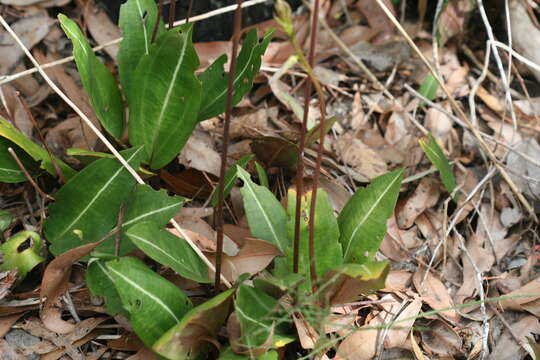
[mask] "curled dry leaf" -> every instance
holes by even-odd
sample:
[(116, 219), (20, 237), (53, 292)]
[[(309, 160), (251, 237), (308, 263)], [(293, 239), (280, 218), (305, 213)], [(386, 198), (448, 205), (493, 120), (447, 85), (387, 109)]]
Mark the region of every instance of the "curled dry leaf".
[(42, 299), (46, 298), (39, 316), (48, 330), (61, 334), (71, 333), (75, 329), (75, 325), (61, 319), (62, 311), (60, 304), (61, 297), (68, 289), (68, 281), (70, 276), (73, 263), (87, 255), (104, 241), (104, 240), (84, 245), (68, 251), (56, 257), (46, 268), (41, 282), (40, 297)]
[(540, 276), (521, 287), (505, 295), (508, 299), (501, 300), (499, 304), (505, 309), (511, 310), (515, 310), (520, 311), (527, 310), (527, 304), (532, 303), (540, 299)]
[[(453, 301), (449, 294), (447, 289), (441, 281), (429, 272), (425, 274), (425, 271), (417, 271), (413, 277), (413, 282), (423, 301), (429, 305), (432, 309), (437, 310), (445, 309), (454, 306)], [(454, 324), (458, 324), (459, 318), (458, 313), (453, 309), (446, 310), (439, 313), (440, 316)]]
[(423, 213), (427, 209), (436, 205), (440, 194), (438, 181), (431, 177), (424, 177), (412, 194), (408, 196), (403, 205), (397, 212), (397, 224), (402, 229), (410, 228), (414, 223), (417, 217)]
[[(282, 254), (279, 249), (271, 243), (266, 241), (254, 238), (246, 238), (243, 246), (235, 256), (230, 256), (226, 254), (223, 254), (222, 261), (222, 273), (230, 282), (234, 282), (241, 274), (248, 273), (254, 275), (265, 269), (273, 260), (277, 256), (283, 255)], [(208, 257), (210, 261), (215, 264), (215, 255), (211, 253)]]

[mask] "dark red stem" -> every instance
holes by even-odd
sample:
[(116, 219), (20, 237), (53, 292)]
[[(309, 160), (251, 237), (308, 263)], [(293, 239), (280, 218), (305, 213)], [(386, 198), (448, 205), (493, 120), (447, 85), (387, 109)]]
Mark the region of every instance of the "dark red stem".
[(192, 12), (193, 2), (193, 0), (189, 0), (189, 1), (186, 17), (186, 23), (189, 23)]
[(229, 140), (229, 134), (231, 115), (233, 103), (234, 84), (236, 63), (236, 56), (238, 51), (239, 39), (241, 31), (242, 11), (242, 0), (237, 0), (237, 7), (235, 12), (234, 27), (234, 31), (232, 39), (232, 46), (231, 59), (228, 80), (228, 85), (226, 107), (223, 134), (223, 141), (221, 157), (220, 179), (218, 186), (218, 202), (216, 212), (217, 241), (216, 248), (216, 262), (215, 285), (215, 291), (218, 292), (220, 283), (223, 245), (223, 227), (224, 221), (223, 217), (224, 197), (224, 182), (227, 164), (226, 164)]
[[(314, 226), (315, 228), (315, 213), (318, 184), (320, 174), (323, 151), (324, 151), (325, 125), (325, 109), (324, 98), (319, 93), (319, 103), (321, 111), (319, 144), (313, 180), (308, 229), (309, 235), (309, 248), (310, 270), (311, 280), (313, 291), (315, 293), (317, 280), (315, 257)], [(314, 59), (316, 50), (316, 42), (318, 30), (319, 4), (319, 0), (315, 0), (313, 9), (311, 29), (310, 50), (308, 61), (313, 70)]]
[(171, 29), (174, 27), (174, 23), (176, 15), (176, 0), (171, 0), (170, 2), (169, 9), (169, 13), (168, 28)]
[(152, 44), (155, 41), (157, 34), (160, 22), (162, 18), (164, 2), (163, 0), (159, 0), (158, 11), (158, 12), (151, 39)]

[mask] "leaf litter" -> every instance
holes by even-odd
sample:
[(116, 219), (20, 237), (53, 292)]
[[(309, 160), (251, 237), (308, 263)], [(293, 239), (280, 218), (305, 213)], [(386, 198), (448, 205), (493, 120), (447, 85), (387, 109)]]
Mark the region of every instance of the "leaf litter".
[[(326, 327), (328, 335), (341, 337), (326, 356), (336, 359), (369, 359), (397, 353), (407, 358), (472, 358), (479, 355), (495, 359), (535, 358), (533, 347), (539, 341), (540, 291), (537, 263), (537, 224), (530, 220), (507, 184), (491, 172), (493, 164), (486, 160), (476, 140), (453, 114), (448, 100), (439, 87), (432, 93), (422, 93), (421, 85), (427, 74), (423, 65), (406, 44), (374, 1), (327, 1), (322, 15), (358, 58), (366, 63), (369, 75), (354, 65), (354, 59), (339, 50), (326, 29), (319, 37), (317, 74), (324, 86), (329, 109), (343, 109), (343, 116), (327, 134), (322, 186), (336, 210), (342, 209), (352, 192), (382, 174), (404, 165), (406, 180), (377, 258), (392, 261), (385, 289), (334, 309)], [(437, 67), (452, 95), (474, 114), (475, 124), (520, 191), (537, 210), (540, 196), (538, 142), (540, 103), (535, 86), (539, 71), (518, 65), (512, 75), (524, 77), (522, 85), (511, 84), (512, 101), (508, 103), (496, 58), (486, 70), (490, 75), (476, 91), (473, 84), (484, 69), (485, 41), (466, 37), (478, 31), (486, 38), (481, 16), (465, 1), (456, 1), (443, 8), (437, 21), (433, 9), (428, 9), (419, 27), (421, 11), (408, 2), (381, 1), (403, 20), (420, 49)], [(103, 354), (149, 358), (153, 355), (139, 342), (119, 349), (112, 341), (127, 337), (131, 330), (125, 320), (105, 318), (103, 313), (84, 310), (76, 292), (87, 285), (76, 276), (84, 266), (76, 262), (97, 244), (90, 244), (79, 254), (55, 258), (47, 267), (35, 270), (22, 283), (11, 273), (0, 278), (0, 306), (1, 352), (7, 356), (43, 354), (45, 359), (97, 357)], [(295, 165), (294, 151), (281, 151), (297, 144), (304, 81), (294, 64), (286, 62), (294, 52), (278, 31), (263, 59), (263, 74), (254, 80), (258, 87), (235, 108), (232, 132), (235, 160), (249, 154), (251, 147), (238, 144), (255, 144), (257, 159), (264, 163), (272, 192), (283, 198)], [(153, 185), (193, 199), (176, 217), (181, 227), (211, 259), (216, 248), (212, 213), (197, 211), (206, 207), (219, 169), (220, 119), (215, 117), (200, 125), (178, 158), (151, 180)], [(2, 113), (26, 135), (40, 142), (36, 132), (41, 130), (55, 155), (64, 158), (66, 150), (73, 147), (100, 151), (95, 136), (56, 99), (36, 75), (2, 85)], [(16, 32), (43, 64), (70, 55), (65, 37), (55, 35), (58, 27), (44, 8), (66, 6), (71, 1), (5, 1), (1, 1)], [(223, 272), (232, 283), (241, 275), (265, 273), (275, 257), (281, 255), (277, 244), (254, 238), (247, 228), (249, 218), (231, 202)], [(2, 207), (17, 215), (4, 236), (25, 228), (40, 229), (44, 209), (30, 186), (1, 184)], [(520, 54), (538, 64), (537, 21), (538, 9), (525, 3), (510, 1), (511, 38)], [(85, 23), (95, 44), (103, 44), (118, 37), (119, 30), (98, 6), (89, 1), (86, 7), (74, 9), (76, 17)], [(451, 163), (459, 198), (453, 203), (434, 165), (417, 144), (428, 130)], [(98, 123), (72, 64), (46, 70), (68, 95)], [(1, 33), (0, 78), (29, 68), (20, 49), (6, 33)], [(294, 316), (303, 355), (318, 346), (319, 334), (300, 313)], [(196, 44), (202, 69), (230, 48), (230, 41)], [(306, 45), (310, 21), (304, 13), (293, 18), (300, 42)], [(110, 68), (114, 68), (115, 49), (110, 47), (98, 57)], [(310, 123), (319, 122), (316, 99), (310, 105)], [(28, 103), (39, 130), (28, 119), (21, 102)], [(387, 98), (371, 76), (383, 83), (394, 99)], [(314, 152), (307, 150), (308, 175), (313, 169)], [(70, 164), (80, 167), (89, 159), (69, 158)], [(496, 7), (482, 9), (495, 22)], [(45, 298), (42, 309), (37, 311), (38, 292)], [(191, 291), (204, 297), (203, 287), (191, 287)], [(237, 192), (243, 181), (236, 180), (231, 193)], [(410, 83), (421, 93), (412, 93), (404, 85)], [(247, 170), (255, 175), (255, 166), (248, 162)], [(509, 111), (515, 111), (517, 123), (513, 123)], [(432, 26), (437, 28), (436, 39), (431, 36)], [(484, 310), (478, 301), (488, 298)], [(498, 36), (508, 31), (499, 26)]]

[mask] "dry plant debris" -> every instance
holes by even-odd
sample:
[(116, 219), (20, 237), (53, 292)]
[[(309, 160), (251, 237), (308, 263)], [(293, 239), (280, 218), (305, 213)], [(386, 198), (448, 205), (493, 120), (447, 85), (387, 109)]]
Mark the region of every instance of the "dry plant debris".
[[(540, 37), (538, 0), (510, 0), (508, 16), (496, 2), (460, 0), (445, 2), (390, 0), (321, 0), (315, 74), (322, 86), (328, 117), (337, 116), (326, 134), (320, 185), (336, 213), (340, 212), (355, 190), (397, 167), (406, 169), (399, 199), (375, 259), (390, 261), (391, 266), (383, 289), (352, 301), (333, 305), (323, 320), (324, 330), (314, 328), (312, 320), (322, 315), (291, 310), (298, 341), (280, 349), (275, 358), (366, 359), (537, 359), (540, 336), (540, 288), (538, 226), (530, 212), (540, 213)], [(92, 243), (47, 260), (23, 278), (14, 271), (0, 271), (0, 358), (87, 359), (149, 359), (156, 356), (138, 339), (122, 311), (110, 318), (101, 297), (90, 295), (83, 277), (88, 265), (85, 258), (99, 243)], [(239, 164), (286, 203), (286, 192), (293, 186), (306, 80), (292, 47), (274, 19), (255, 26), (260, 34), (272, 27), (278, 28), (262, 60), (261, 73), (254, 79), (255, 87), (234, 109), (231, 123), (228, 165)], [(60, 100), (38, 74), (12, 77), (33, 67), (9, 33), (0, 30), (0, 116), (5, 117), (28, 138), (45, 145), (56, 156), (77, 170), (95, 161), (106, 150), (89, 127)], [(218, 183), (223, 127), (221, 115), (201, 121), (178, 157), (160, 171), (145, 170), (144, 180), (155, 188), (192, 199), (173, 216), (179, 227), (166, 229), (178, 238), (188, 236), (213, 265), (216, 260), (216, 235), (212, 198)], [(41, 65), (71, 56), (71, 48), (53, 15), (65, 11), (83, 27), (94, 45), (107, 46), (96, 55), (114, 74), (119, 45), (108, 45), (122, 34), (101, 5), (89, 0), (0, 0), (0, 12)], [(232, 180), (227, 203), (222, 274), (232, 284), (243, 274), (267, 276), (276, 258), (285, 255), (278, 245), (253, 237), (238, 185)], [(50, 201), (27, 182), (0, 184), (0, 210), (10, 213), (10, 220), (0, 228), (2, 243), (23, 229), (41, 232)], [(73, 63), (67, 62), (46, 69), (47, 74), (98, 127), (99, 123)], [(138, 251), (130, 254), (144, 261), (186, 293), (195, 305), (211, 298), (208, 284), (187, 279)], [(455, 194), (450, 194), (437, 170), (418, 144), (429, 132), (450, 162), (456, 179)], [(201, 71), (232, 47), (230, 41), (195, 43)], [(379, 4), (383, 4), (400, 23), (449, 89), (446, 94)], [(235, 352), (245, 351), (233, 341), (240, 325), (235, 312), (224, 327), (212, 330), (216, 349), (230, 340)], [(308, 1), (295, 13), (293, 25), (300, 45), (308, 51), (310, 27)], [(315, 129), (305, 150), (307, 177), (314, 173), (319, 130)], [(319, 100), (315, 95), (309, 104), (308, 129), (320, 122)], [(45, 193), (53, 195), (61, 184), (45, 174), (37, 182)], [(9, 139), (24, 149), (0, 127), (0, 140)], [(453, 101), (468, 118), (463, 120)], [(513, 54), (505, 45), (511, 40)], [(197, 328), (196, 318), (190, 326)]]

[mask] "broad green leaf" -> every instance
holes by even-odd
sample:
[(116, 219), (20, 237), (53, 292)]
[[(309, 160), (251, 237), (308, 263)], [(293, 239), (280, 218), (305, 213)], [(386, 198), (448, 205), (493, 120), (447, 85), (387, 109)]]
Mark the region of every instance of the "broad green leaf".
[(429, 73), (423, 81), (420, 86), (419, 93), (429, 100), (433, 100), (436, 96), (438, 87), (438, 83), (434, 76), (430, 73)]
[(297, 273), (290, 273), (283, 276), (277, 277), (272, 276), (262, 277), (257, 277), (253, 279), (253, 283), (256, 288), (261, 290), (267, 294), (277, 299), (281, 298), (284, 295), (288, 292), (293, 293), (294, 289), (298, 288), (301, 283), (305, 281), (305, 276)]
[(237, 294), (235, 300), (235, 310), (240, 324), (241, 332), (241, 345), (250, 348), (257, 348), (262, 346), (268, 342), (273, 334), (275, 325), (275, 321), (279, 314), (279, 305), (277, 300), (258, 289), (242, 284), (238, 288)]
[(288, 243), (286, 226), (287, 222), (287, 216), (285, 210), (280, 203), (268, 188), (255, 184), (251, 179), (249, 173), (240, 167), (237, 167), (237, 173), (244, 183), (244, 185), (241, 189), (245, 209), (251, 233), (254, 237), (271, 242), (275, 245), (283, 252), (286, 248)]
[[(160, 228), (166, 225), (168, 221), (178, 213), (185, 199), (179, 196), (169, 196), (166, 190), (162, 189), (158, 191), (153, 189), (149, 185), (137, 184), (134, 192), (128, 196), (125, 206), (122, 227), (123, 230), (121, 240), (119, 255), (125, 255), (137, 248), (125, 233), (130, 227), (142, 222), (152, 221)], [(105, 254), (113, 254), (115, 246), (113, 241), (109, 241), (97, 249)], [(93, 255), (98, 257), (103, 255), (94, 250)]]
[(130, 323), (136, 333), (146, 346), (150, 347), (167, 331), (179, 322), (182, 318), (192, 307), (191, 302), (179, 288), (147, 267), (141, 260), (129, 257), (123, 257), (118, 260), (112, 260), (106, 263), (124, 307), (130, 313)]
[(260, 163), (256, 161), (255, 164), (256, 169), (259, 180), (260, 185), (264, 186), (268, 188), (270, 187), (268, 177), (265, 170), (261, 164), (258, 164)]
[[(449, 162), (441, 148), (439, 146), (435, 138), (430, 134), (428, 134), (428, 143), (423, 139), (419, 139), (419, 144), (433, 165), (439, 170), (441, 179), (447, 191), (451, 194), (454, 192), (456, 185), (456, 181)], [(458, 198), (458, 193), (453, 197), (456, 202)]]
[(129, 228), (126, 234), (137, 247), (154, 260), (169, 267), (184, 277), (199, 282), (206, 283), (210, 282), (208, 275), (207, 267), (185, 240), (174, 235), (167, 230), (163, 229), (154, 222), (146, 221), (137, 224)]
[(94, 260), (89, 263), (86, 273), (86, 283), (92, 294), (104, 297), (106, 309), (109, 315), (113, 316), (120, 314), (129, 319), (129, 314), (123, 306), (118, 292), (114, 283), (114, 279), (106, 265), (106, 262), (102, 260)]
[[(238, 104), (243, 97), (252, 87), (254, 78), (258, 74), (261, 64), (261, 59), (272, 37), (273, 31), (268, 31), (260, 42), (257, 40), (257, 31), (254, 29), (249, 31), (242, 44), (242, 49), (238, 55), (236, 64), (234, 84), (233, 105)], [(205, 120), (221, 114), (225, 111), (228, 85), (228, 74), (224, 70), (224, 64), (228, 61), (225, 54), (213, 62), (199, 77), (202, 83), (203, 93), (203, 100), (198, 117), (199, 121)]]
[(122, 134), (124, 126), (124, 118), (123, 103), (120, 92), (114, 77), (104, 64), (100, 61), (92, 50), (86, 38), (76, 23), (64, 15), (59, 13), (58, 17), (61, 26), (68, 38), (72, 41), (73, 47), (73, 53), (83, 86), (88, 95), (93, 109), (104, 128), (114, 137), (119, 138)]
[(133, 89), (130, 107), (129, 138), (132, 145), (144, 145), (152, 169), (161, 168), (171, 161), (180, 151), (193, 131), (197, 122), (197, 116), (201, 100), (201, 84), (194, 74), (199, 65), (199, 61), (191, 40), (192, 27), (188, 26), (184, 32), (168, 32), (160, 37), (156, 42), (150, 46), (149, 55), (142, 56), (131, 81), (138, 85)]
[[(158, 10), (155, 1), (151, 0), (129, 0), (120, 6), (119, 22), (119, 26), (122, 32), (123, 38), (120, 44), (118, 55), (118, 66), (121, 85), (129, 104), (131, 105), (132, 90), (137, 85), (131, 83), (137, 66), (142, 56), (148, 55), (156, 21), (158, 14)], [(165, 28), (160, 18), (156, 39), (165, 32)]]
[[(237, 178), (237, 166), (244, 168), (247, 164), (255, 155), (249, 154), (239, 159), (233, 164), (231, 166), (227, 171), (225, 175), (224, 184), (224, 199), (229, 195), (234, 185)], [(218, 195), (217, 186), (212, 195), (212, 206), (217, 206), (219, 195)]]
[(30, 231), (22, 231), (13, 236), (0, 246), (0, 257), (2, 261), (0, 264), (0, 271), (4, 271), (17, 269), (17, 275), (21, 280), (31, 270), (37, 265), (45, 260), (40, 254), (42, 247), (42, 239), (36, 232)]
[[(342, 249), (339, 239), (339, 229), (337, 221), (333, 213), (333, 208), (327, 194), (320, 188), (317, 193), (314, 234), (315, 254), (315, 265), (317, 276), (320, 279), (331, 269), (342, 263)], [(304, 275), (307, 280), (303, 287), (311, 290), (310, 273), (309, 242), (309, 232), (308, 227), (312, 196), (311, 189), (302, 196), (300, 212), (300, 232), (299, 265), (299, 273)], [(297, 191), (289, 188), (288, 195), (287, 207), (288, 221), (287, 226), (289, 239), (294, 239), (294, 234)], [(291, 273), (293, 268), (293, 249), (292, 244), (287, 248), (286, 254), (287, 262), (277, 261), (275, 269), (279, 277)]]
[(338, 221), (341, 235), (340, 240), (343, 247), (343, 258), (345, 262), (363, 263), (373, 258), (380, 245), (386, 231), (386, 225), (388, 218), (392, 215), (399, 193), (401, 182), (403, 178), (403, 170), (401, 169), (380, 176), (374, 179), (371, 184), (364, 188), (359, 189), (349, 200), (338, 217)]
[(27, 180), (26, 176), (8, 150), (11, 147), (17, 156), (31, 176), (36, 173), (37, 167), (35, 161), (20, 148), (15, 144), (4, 138), (0, 138), (0, 182), (13, 183), (25, 182)]
[(180, 322), (168, 331), (154, 344), (153, 349), (159, 354), (171, 360), (194, 359), (208, 344), (208, 340), (215, 338), (228, 317), (232, 299), (235, 289), (229, 289), (192, 309), (184, 316)]
[[(58, 255), (70, 249), (75, 248), (81, 245), (81, 240), (73, 231), (78, 230), (82, 235), (83, 242), (97, 242), (115, 226), (120, 207), (135, 185), (135, 181), (129, 172), (115, 159), (108, 159), (104, 158), (94, 162), (76, 175), (55, 194), (56, 201), (49, 206), (49, 215), (44, 224), (44, 233), (47, 240), (51, 243), (50, 250), (53, 254)], [(132, 148), (121, 153), (131, 166), (137, 168), (143, 152), (142, 148)], [(99, 247), (103, 246), (115, 240), (111, 238)]]
[(247, 360), (251, 359), (262, 360), (277, 360), (279, 359), (277, 351), (271, 350), (261, 355), (254, 357), (247, 355), (243, 355), (234, 353), (234, 352), (230, 346), (223, 350), (220, 354), (218, 360)]
[[(47, 152), (47, 151), (35, 143), (24, 135), (8, 121), (0, 116), (0, 136), (12, 142), (17, 145), (22, 149), (36, 161), (40, 161), (42, 165), (40, 166), (53, 176), (57, 175), (55, 168), (52, 162), (51, 157)], [(69, 179), (77, 173), (61, 160), (55, 157), (54, 159), (62, 171), (66, 179)]]
[(376, 291), (384, 287), (386, 278), (390, 270), (389, 262), (370, 261), (362, 264), (346, 264), (337, 267), (328, 273), (323, 282), (324, 286), (321, 286), (322, 291), (318, 294), (322, 302), (329, 305), (342, 304), (358, 300), (362, 295), (366, 295)]

